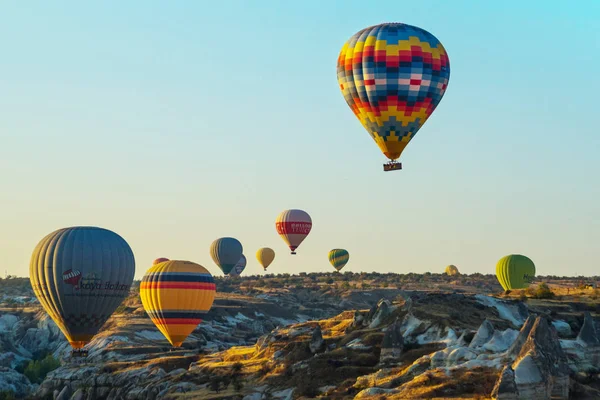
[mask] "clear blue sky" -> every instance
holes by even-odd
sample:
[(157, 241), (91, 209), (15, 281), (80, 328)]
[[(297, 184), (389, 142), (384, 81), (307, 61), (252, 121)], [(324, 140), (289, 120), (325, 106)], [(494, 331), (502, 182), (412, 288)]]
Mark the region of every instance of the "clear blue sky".
[[(209, 244), (219, 236), (235, 236), (242, 242), (249, 261), (246, 274), (261, 271), (254, 256), (257, 247), (271, 246), (277, 253), (271, 272), (330, 271), (326, 253), (332, 248), (343, 247), (350, 251), (349, 271), (438, 272), (451, 262), (463, 272), (494, 272), (495, 261), (509, 253), (527, 254), (536, 262), (538, 274), (600, 275), (600, 122), (597, 102), (600, 91), (600, 2), (516, 1), (269, 1), (176, 1), (109, 1), (1, 2), (0, 7), (0, 246), (3, 269), (26, 277), (31, 250), (44, 235), (61, 227), (92, 224), (116, 231), (128, 241), (137, 257), (136, 277), (141, 277), (155, 257), (188, 259), (207, 266), (214, 275), (222, 274), (209, 258)], [(451, 73), (449, 88), (436, 111), (403, 153), (403, 171), (384, 173), (381, 164), (387, 161), (345, 103), (336, 80), (336, 61), (340, 48), (351, 35), (369, 25), (395, 21), (423, 27), (441, 40), (450, 55)], [(273, 228), (276, 214), (287, 208), (303, 208), (313, 217), (313, 231), (293, 258)]]

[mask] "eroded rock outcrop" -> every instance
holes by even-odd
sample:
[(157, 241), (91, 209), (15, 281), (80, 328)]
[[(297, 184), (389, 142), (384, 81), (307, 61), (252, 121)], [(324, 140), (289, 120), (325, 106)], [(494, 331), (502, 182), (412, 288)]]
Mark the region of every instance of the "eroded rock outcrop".
[(353, 320), (351, 326), (353, 328), (357, 328), (362, 326), (363, 324), (364, 318), (362, 314), (359, 310), (356, 310), (354, 314)]
[(535, 318), (531, 316), (528, 317), (520, 331), (516, 339), (513, 343), (509, 349), (507, 353), (508, 357), (513, 361), (519, 354), (523, 346), (527, 340), (533, 326), (535, 322)]
[(517, 389), (515, 379), (515, 373), (511, 366), (509, 365), (503, 369), (499, 379), (496, 384), (491, 395), (493, 399), (494, 398), (500, 400), (518, 400)]
[(29, 393), (31, 384), (27, 378), (23, 375), (18, 373), (10, 368), (4, 367), (0, 367), (0, 392), (14, 392), (15, 398), (25, 398)]
[(594, 346), (600, 346), (600, 341), (598, 336), (593, 318), (591, 316), (590, 312), (584, 312), (584, 323), (577, 337), (577, 341), (587, 346), (593, 347)]
[(392, 306), (390, 300), (383, 299), (378, 302), (377, 307), (372, 317), (369, 321), (369, 328), (375, 328), (379, 327), (390, 314), (392, 310)]
[(486, 318), (479, 328), (477, 332), (470, 343), (469, 348), (477, 348), (482, 346), (490, 341), (494, 334), (494, 327), (488, 319)]
[[(527, 323), (522, 327), (522, 334), (531, 326), (527, 338), (518, 350), (518, 354), (515, 361), (509, 366), (515, 373), (511, 374), (510, 369), (505, 368), (496, 385), (498, 389), (494, 391), (495, 398), (502, 399), (516, 398), (521, 399), (568, 399), (569, 391), (569, 370), (566, 356), (561, 347), (555, 327), (547, 317), (542, 316), (536, 318), (532, 325)], [(509, 352), (516, 353), (519, 345), (523, 335), (519, 335)], [(514, 374), (514, 385), (511, 383)]]
[(322, 352), (325, 348), (325, 342), (322, 335), (322, 331), (319, 324), (315, 328), (312, 333), (311, 340), (309, 344), (309, 346), (311, 353), (316, 354), (314, 353)]
[(381, 347), (380, 360), (380, 364), (387, 365), (393, 364), (399, 362), (402, 352), (404, 344), (401, 328), (401, 324), (397, 321), (389, 327), (385, 333)]

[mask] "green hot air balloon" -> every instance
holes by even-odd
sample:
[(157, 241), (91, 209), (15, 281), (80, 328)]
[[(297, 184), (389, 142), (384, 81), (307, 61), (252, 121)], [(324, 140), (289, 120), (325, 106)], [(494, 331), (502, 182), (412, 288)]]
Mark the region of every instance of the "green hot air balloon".
[(332, 249), (328, 255), (329, 260), (332, 265), (338, 272), (346, 265), (349, 260), (349, 254), (347, 250), (341, 249)]
[(496, 266), (496, 272), (497, 278), (505, 291), (515, 289), (526, 289), (535, 277), (535, 266), (531, 259), (522, 255), (512, 254), (504, 257), (499, 260)]
[(216, 240), (211, 244), (210, 251), (210, 255), (217, 266), (222, 270), (225, 275), (228, 275), (240, 260), (243, 252), (243, 248), (241, 244), (237, 239), (229, 237), (224, 237)]
[(45, 310), (61, 330), (75, 350), (74, 355), (86, 354), (79, 351), (89, 342), (115, 310), (128, 295), (134, 277), (135, 267), (134, 255), (130, 247), (122, 237), (112, 231), (95, 227), (71, 227), (58, 230), (44, 237), (35, 248), (30, 261), (30, 280), (35, 294)]

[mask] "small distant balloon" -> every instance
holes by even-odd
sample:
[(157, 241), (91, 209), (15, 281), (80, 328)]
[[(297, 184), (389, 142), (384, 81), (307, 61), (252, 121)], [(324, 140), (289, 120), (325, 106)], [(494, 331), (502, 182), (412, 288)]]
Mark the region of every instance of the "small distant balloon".
[(210, 250), (210, 255), (217, 266), (222, 270), (225, 275), (228, 275), (232, 269), (236, 266), (242, 256), (243, 250), (242, 244), (236, 239), (231, 237), (224, 237), (215, 240), (211, 245)]
[(496, 272), (497, 278), (504, 290), (523, 289), (528, 287), (535, 277), (536, 269), (532, 260), (523, 255), (516, 254), (512, 254), (504, 257), (499, 260), (496, 266)]
[(347, 250), (343, 249), (332, 249), (328, 254), (329, 261), (332, 265), (338, 272), (348, 263), (349, 259), (349, 254)]
[(169, 259), (167, 258), (158, 258), (154, 260), (152, 265), (154, 265), (164, 262), (169, 261)]
[(302, 210), (295, 209), (292, 209), (281, 212), (276, 219), (276, 230), (289, 247), (292, 255), (296, 254), (295, 251), (308, 235), (312, 228), (312, 221), (308, 213)]
[(459, 274), (458, 268), (456, 266), (452, 265), (448, 265), (445, 269), (445, 273), (449, 276), (454, 276)]
[(144, 276), (140, 285), (140, 296), (144, 309), (153, 322), (160, 331), (174, 347), (180, 347), (189, 334), (199, 325), (212, 306), (216, 291), (214, 280), (209, 271), (200, 265), (189, 261), (170, 260), (155, 265), (148, 270)]
[(230, 271), (229, 276), (236, 277), (240, 276), (247, 264), (247, 262), (246, 257), (242, 254), (241, 258), (240, 259), (234, 268)]
[(272, 249), (267, 247), (263, 247), (258, 250), (256, 254), (256, 258), (266, 272), (267, 267), (272, 263), (275, 257), (275, 253)]

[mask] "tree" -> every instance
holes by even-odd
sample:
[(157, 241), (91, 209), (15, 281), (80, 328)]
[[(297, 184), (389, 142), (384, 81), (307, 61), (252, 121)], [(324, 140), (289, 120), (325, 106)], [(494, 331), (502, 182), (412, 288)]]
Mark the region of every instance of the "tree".
[(240, 362), (236, 362), (231, 368), (230, 375), (230, 380), (233, 385), (235, 391), (238, 392), (243, 388), (242, 377), (242, 372), (243, 366)]
[(544, 282), (540, 284), (535, 292), (535, 293), (534, 297), (538, 299), (549, 299), (554, 297), (554, 293), (553, 292), (548, 286), (545, 282)]
[(210, 378), (210, 389), (218, 394), (221, 389), (221, 382), (222, 380), (220, 376), (216, 375)]
[(45, 359), (32, 361), (25, 367), (24, 371), (24, 375), (33, 383), (42, 383), (48, 373), (54, 370), (60, 366), (60, 361), (56, 359), (50, 354), (43, 358)]

